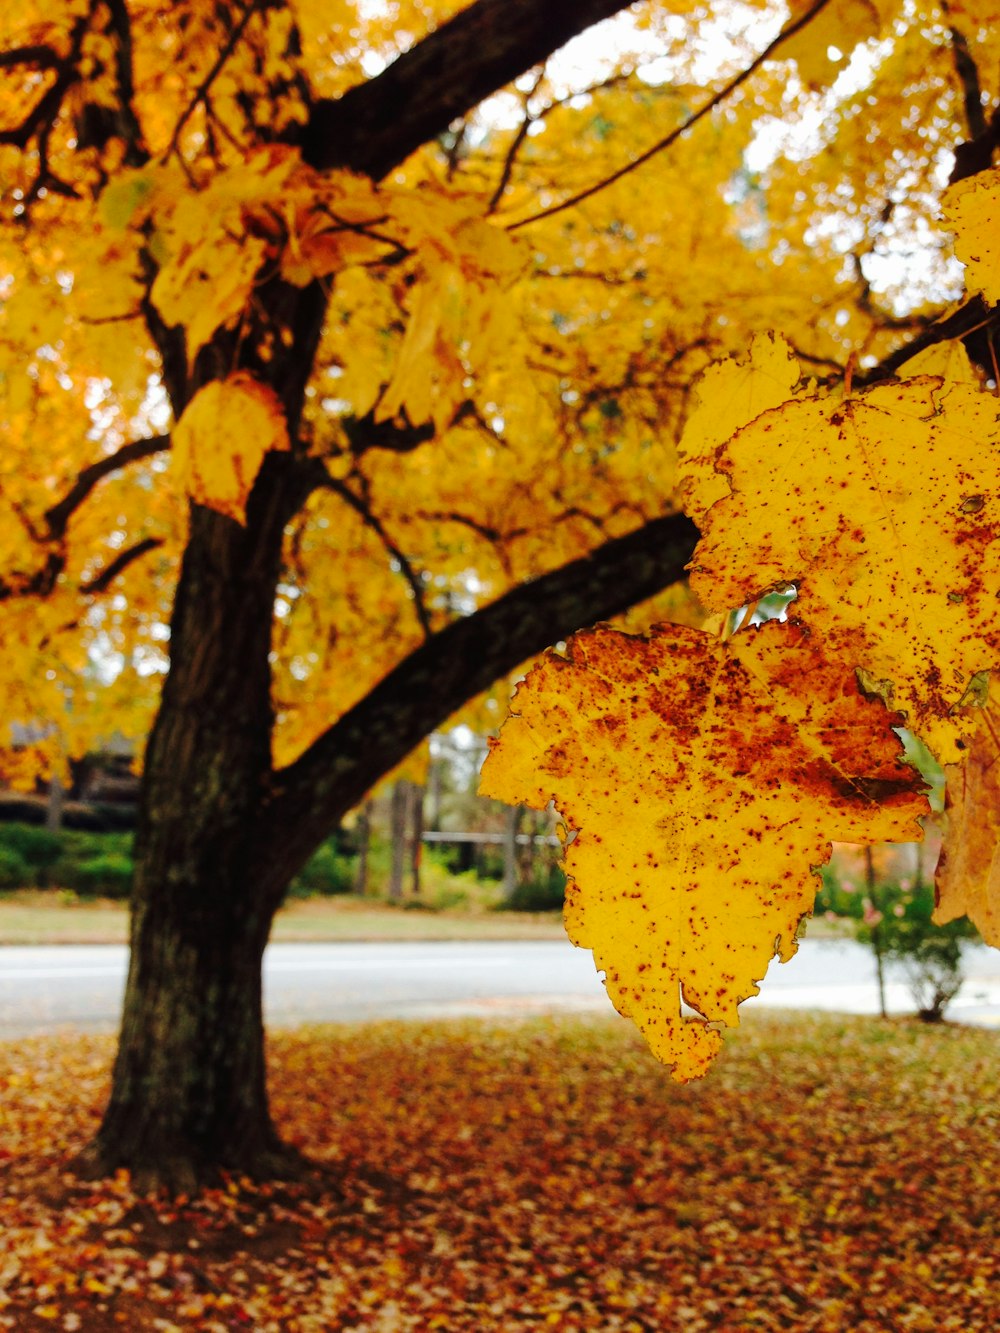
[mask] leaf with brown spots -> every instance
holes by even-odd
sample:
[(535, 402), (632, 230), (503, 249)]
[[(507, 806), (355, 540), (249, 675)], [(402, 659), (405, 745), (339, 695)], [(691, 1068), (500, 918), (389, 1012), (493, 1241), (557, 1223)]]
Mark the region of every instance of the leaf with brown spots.
[(794, 401), (759, 416), (717, 451), (717, 467), (729, 476), (732, 493), (713, 506), (702, 523), (703, 538), (692, 561), (692, 587), (707, 606), (721, 611), (754, 601), (777, 582), (794, 583), (800, 589), (797, 610), (834, 653), (860, 671), (864, 685), (901, 710), (943, 763), (960, 758), (962, 737), (976, 727), (974, 677), (1000, 663), (1000, 541), (1000, 432), (996, 398), (971, 386), (925, 377), (879, 386), (841, 403), (818, 397)]
[(942, 199), (943, 211), (955, 235), (955, 253), (965, 267), (966, 286), (970, 293), (978, 292), (991, 304), (1000, 301), (1000, 239), (997, 235), (996, 219), (1000, 197), (1000, 170), (992, 169), (978, 173), (951, 186)]
[(236, 372), (225, 380), (208, 382), (191, 400), (172, 434), (172, 463), (190, 497), (198, 503), (224, 513), (241, 523), (245, 522), (246, 502), (267, 451), (289, 449), (288, 432), (282, 406), (273, 390), (253, 379), (247, 372)]
[(979, 724), (966, 763), (946, 767), (946, 791), (947, 833), (935, 880), (937, 903), (935, 920), (941, 924), (967, 914), (987, 943), (1000, 947), (1000, 708), (994, 699), (979, 715)]
[(737, 431), (765, 411), (782, 405), (790, 398), (800, 377), (800, 367), (791, 347), (779, 334), (763, 333), (754, 337), (747, 358), (731, 357), (715, 362), (704, 371), (696, 386), (694, 406), (677, 447), (681, 469), (684, 511), (699, 525), (710, 505), (730, 492), (726, 478), (715, 468), (717, 450)]
[[(602, 628), (573, 636), (566, 657), (549, 654), (534, 667), (517, 691), (509, 718), (483, 767), (482, 792), (542, 809), (552, 799), (575, 836), (566, 845), (567, 929), (576, 944), (593, 949), (615, 1006), (639, 1025), (654, 1052), (681, 1082), (704, 1074), (722, 1039), (711, 1023), (736, 1024), (738, 1002), (754, 994), (772, 956), (792, 957), (799, 920), (810, 908), (819, 883), (810, 870), (829, 859), (830, 840), (864, 842), (920, 838), (916, 819), (928, 809), (915, 771), (902, 765), (891, 713), (860, 695), (853, 673), (828, 657), (798, 623), (772, 623), (723, 643), (693, 628), (662, 627), (645, 639)], [(693, 1019), (682, 1014), (682, 1001), (698, 1011)]]

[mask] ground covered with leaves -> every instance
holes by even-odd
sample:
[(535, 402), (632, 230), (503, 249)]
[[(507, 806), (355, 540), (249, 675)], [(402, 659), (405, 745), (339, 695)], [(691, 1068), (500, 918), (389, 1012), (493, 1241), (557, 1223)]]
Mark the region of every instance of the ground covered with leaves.
[(477, 1022), (315, 1028), (276, 1034), (271, 1041), (273, 1108), (285, 1135), (318, 1163), (298, 1181), (260, 1187), (239, 1179), (194, 1201), (137, 1197), (125, 1177), (94, 1186), (73, 1180), (65, 1165), (94, 1129), (107, 1087), (113, 1043), (107, 1038), (40, 1039), (0, 1045), (0, 1328), (16, 1330), (301, 1333), (356, 1330), (703, 1330), (985, 1330), (994, 1328), (1000, 1267), (1000, 1174), (994, 1168), (1000, 1099), (1000, 1033), (874, 1020), (750, 1015), (707, 1080), (681, 1088), (671, 1083), (628, 1026), (613, 1016), (485, 1024)]

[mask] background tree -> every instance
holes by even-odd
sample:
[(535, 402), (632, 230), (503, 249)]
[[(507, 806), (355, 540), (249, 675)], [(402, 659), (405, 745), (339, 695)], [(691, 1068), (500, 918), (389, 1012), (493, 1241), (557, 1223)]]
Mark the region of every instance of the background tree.
[(745, 348), (753, 331), (779, 326), (809, 369), (835, 382), (852, 356), (868, 377), (891, 373), (910, 351), (976, 330), (987, 366), (981, 304), (932, 323), (961, 284), (930, 227), (959, 142), (989, 166), (997, 90), (978, 81), (1000, 67), (988, 12), (817, 1), (810, 6), (641, 4), (574, 49), (563, 44), (626, 7), (618, 0), (401, 4), (379, 15), (349, 3), (66, 0), (22, 7), (5, 21), (0, 59), (0, 172), (4, 217), (1, 331), (5, 441), (0, 479), (4, 717), (49, 723), (47, 764), (81, 749), (110, 724), (148, 737), (136, 853), (131, 965), (112, 1097), (92, 1161), (184, 1188), (218, 1165), (263, 1172), (283, 1160), (267, 1109), (260, 999), (261, 951), (289, 880), (340, 818), (436, 724), (546, 644), (669, 590), (628, 623), (699, 617), (680, 580), (698, 533), (677, 504), (677, 448), (695, 379), (714, 358)]

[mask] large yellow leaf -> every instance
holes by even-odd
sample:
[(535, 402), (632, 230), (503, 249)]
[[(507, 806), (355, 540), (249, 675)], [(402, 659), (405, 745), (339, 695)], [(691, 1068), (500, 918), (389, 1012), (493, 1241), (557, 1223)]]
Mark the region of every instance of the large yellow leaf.
[(981, 172), (950, 187), (942, 201), (943, 210), (955, 237), (954, 247), (957, 256), (966, 267), (966, 286), (969, 291), (981, 293), (989, 303), (1000, 302), (1000, 238), (997, 233), (997, 216), (1000, 209), (1000, 168), (987, 172)]
[[(866, 842), (920, 838), (916, 818), (928, 809), (915, 772), (900, 765), (901, 747), (882, 703), (862, 699), (851, 671), (827, 659), (798, 624), (773, 622), (724, 644), (697, 630), (665, 626), (646, 639), (602, 628), (574, 636), (565, 657), (549, 654), (533, 668), (514, 696), (511, 715), (483, 768), (482, 792), (542, 809), (552, 799), (575, 836), (566, 844), (567, 930), (576, 944), (593, 949), (615, 1007), (638, 1022), (653, 1050), (683, 1080), (703, 1074), (722, 1040), (711, 1023), (735, 1024), (738, 1002), (754, 994), (772, 956), (791, 957), (799, 920), (811, 907), (818, 882), (810, 870), (829, 857), (829, 840)], [(702, 1017), (683, 1017), (682, 999)]]
[(717, 449), (737, 431), (765, 411), (781, 405), (789, 399), (800, 377), (799, 364), (790, 346), (779, 334), (764, 333), (754, 336), (748, 358), (732, 357), (710, 364), (697, 383), (694, 409), (686, 423), (678, 448), (681, 471), (685, 512), (698, 524), (711, 504), (729, 493), (728, 481), (715, 467)]
[(354, 264), (372, 264), (392, 250), (392, 246), (386, 235), (386, 199), (379, 196), (371, 179), (345, 171), (320, 174), (301, 166), (294, 177), (281, 209), (287, 232), (287, 242), (281, 253), (281, 273), (287, 281), (303, 286), (317, 277), (329, 277)]
[(173, 462), (185, 490), (193, 500), (244, 523), (246, 501), (267, 451), (289, 449), (287, 426), (281, 405), (273, 390), (255, 381), (247, 372), (238, 372), (224, 381), (214, 381), (201, 388), (187, 407), (173, 433), (171, 447)]
[(946, 789), (947, 833), (936, 875), (937, 906), (934, 919), (941, 924), (966, 914), (987, 942), (1000, 948), (1000, 707), (994, 699), (980, 714), (979, 726), (965, 764), (946, 767)]
[(862, 670), (867, 687), (883, 693), (892, 706), (902, 709), (942, 762), (954, 762), (961, 754), (961, 737), (975, 728), (973, 677), (1000, 663), (997, 596), (1000, 591), (1000, 442), (996, 398), (967, 385), (944, 385), (935, 377), (922, 377), (875, 388), (844, 402), (816, 399), (796, 400), (757, 418), (717, 452), (717, 466), (729, 475), (732, 492), (708, 511), (692, 565), (692, 586), (706, 606), (719, 610), (747, 604), (779, 582), (798, 585), (800, 615), (845, 661)]

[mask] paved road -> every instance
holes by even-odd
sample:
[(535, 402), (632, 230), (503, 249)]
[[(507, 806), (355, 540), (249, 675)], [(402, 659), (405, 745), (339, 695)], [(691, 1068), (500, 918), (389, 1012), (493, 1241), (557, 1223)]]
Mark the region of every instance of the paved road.
[[(386, 1017), (419, 1017), (561, 1010), (606, 1010), (608, 1002), (589, 953), (560, 942), (489, 943), (273, 944), (265, 958), (265, 1002), (268, 1022), (282, 1026), (308, 1021), (357, 1021)], [(95, 1030), (115, 1028), (119, 1014), (127, 951), (117, 946), (0, 947), (0, 1038), (74, 1027)], [(805, 941), (790, 965), (772, 964), (759, 998), (747, 1003), (859, 1013), (876, 1012), (877, 999), (871, 953), (853, 942)], [(948, 1013), (957, 1020), (1000, 1025), (1000, 951), (978, 947), (968, 952), (966, 984)], [(888, 991), (893, 1012), (912, 1012), (913, 1005), (901, 974), (894, 972)]]

